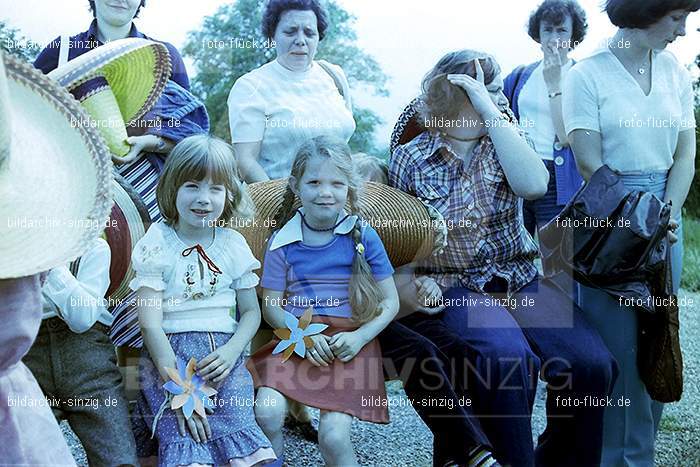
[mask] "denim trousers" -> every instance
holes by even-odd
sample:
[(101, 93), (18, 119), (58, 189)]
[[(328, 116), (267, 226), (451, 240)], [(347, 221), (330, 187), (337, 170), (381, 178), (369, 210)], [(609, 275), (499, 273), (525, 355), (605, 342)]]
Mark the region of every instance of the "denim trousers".
[(465, 341), (438, 317), (415, 313), (408, 317), (391, 323), (378, 335), (383, 357), (385, 374), (388, 379), (401, 379), (407, 396), (413, 402), (413, 407), (433, 434), (433, 466), (441, 466), (449, 459), (466, 466), (470, 449), (478, 445), (493, 449), (470, 405), (471, 398), (463, 384), (462, 363), (466, 362), (468, 347)]
[[(587, 321), (578, 306), (550, 280), (537, 278), (511, 296), (504, 295), (507, 289), (505, 280), (496, 278), (487, 284), (486, 295), (460, 287), (449, 289), (442, 296), (447, 306), (441, 316), (444, 323), (459, 335), (468, 348), (473, 377), (468, 382), (468, 390), (474, 400), (474, 410), (499, 462), (515, 466), (595, 466), (599, 465), (603, 440), (603, 420), (604, 408), (618, 372), (615, 360), (596, 331)], [(547, 427), (539, 437), (537, 449), (532, 446), (531, 416), (538, 374), (547, 384)]]
[[(637, 347), (638, 331), (637, 312), (634, 308), (621, 304), (619, 300), (603, 291), (581, 286), (580, 291), (580, 305), (587, 318), (598, 331), (604, 341), (617, 360), (620, 368), (620, 375), (614, 386), (612, 395), (613, 399), (625, 398), (630, 404), (626, 406), (614, 406), (606, 409), (604, 421), (602, 462), (604, 466), (617, 467), (633, 466), (638, 467), (652, 467), (654, 463), (654, 448), (656, 433), (663, 409), (663, 404), (652, 400), (640, 378), (637, 366)], [(665, 193), (667, 177), (666, 171), (636, 174), (621, 174), (622, 180), (629, 188), (653, 193), (662, 199)], [(682, 227), (676, 232), (679, 241), (671, 247), (671, 257), (674, 290), (678, 290), (680, 286), (683, 254), (683, 235)]]

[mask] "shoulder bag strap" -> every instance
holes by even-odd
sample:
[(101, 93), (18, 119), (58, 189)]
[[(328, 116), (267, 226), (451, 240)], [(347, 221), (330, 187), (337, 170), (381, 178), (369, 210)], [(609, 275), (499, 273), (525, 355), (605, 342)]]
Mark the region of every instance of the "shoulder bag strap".
[(339, 78), (335, 72), (332, 68), (326, 61), (322, 60), (318, 60), (317, 62), (326, 72), (332, 78), (337, 89), (341, 97), (345, 98), (342, 84)]

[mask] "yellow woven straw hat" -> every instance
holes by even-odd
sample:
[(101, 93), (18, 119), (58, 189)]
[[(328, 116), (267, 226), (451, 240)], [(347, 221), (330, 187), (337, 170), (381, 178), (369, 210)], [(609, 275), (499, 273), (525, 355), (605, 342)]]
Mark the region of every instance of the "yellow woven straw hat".
[[(377, 231), (384, 245), (392, 264), (396, 267), (431, 256), (446, 245), (446, 228), (443, 217), (434, 209), (422, 203), (416, 198), (406, 193), (383, 184), (367, 182), (361, 197), (360, 215)], [(255, 217), (249, 221), (235, 220), (232, 225), (245, 237), (256, 258), (263, 258), (268, 238), (273, 231), (281, 227), (274, 224), (274, 219), (280, 206), (288, 183), (287, 179), (275, 180), (250, 184), (247, 188), (255, 205)], [(300, 206), (298, 199), (295, 208)]]
[(83, 105), (92, 119), (90, 124), (98, 128), (105, 139), (110, 150), (116, 155), (123, 156), (129, 152), (129, 146), (126, 142), (127, 134), (127, 126), (137, 125), (140, 119), (153, 107), (160, 96), (170, 76), (171, 68), (169, 54), (166, 47), (161, 43), (139, 38), (128, 38), (110, 42), (92, 50), (72, 60), (50, 72), (48, 76), (56, 80), (70, 91)]
[(0, 279), (16, 278), (38, 273), (68, 262), (81, 255), (105, 227), (112, 204), (110, 189), (112, 181), (112, 166), (109, 152), (96, 129), (75, 124), (86, 118), (85, 111), (66, 90), (27, 63), (0, 52), (0, 259)]

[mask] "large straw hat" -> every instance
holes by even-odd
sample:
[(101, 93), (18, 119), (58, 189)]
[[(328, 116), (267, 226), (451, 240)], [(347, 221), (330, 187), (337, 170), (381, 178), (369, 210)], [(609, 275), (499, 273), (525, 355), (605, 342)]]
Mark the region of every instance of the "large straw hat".
[(151, 222), (150, 216), (146, 206), (139, 195), (124, 178), (115, 173), (113, 184), (113, 198), (115, 203), (112, 209), (109, 222), (104, 234), (111, 251), (110, 278), (110, 285), (107, 294), (111, 303), (117, 303), (123, 300), (131, 292), (127, 285), (135, 275), (131, 263), (131, 252), (138, 241), (143, 237)]
[(67, 91), (28, 64), (7, 54), (0, 53), (0, 259), (0, 280), (31, 275), (66, 263), (81, 255), (105, 226), (112, 202), (110, 193), (112, 165), (108, 149), (96, 130), (75, 123), (87, 118), (84, 110)]
[[(373, 182), (367, 182), (361, 198), (360, 213), (378, 233), (384, 244), (392, 264), (396, 267), (428, 257), (443, 248), (446, 242), (446, 230), (443, 218), (436, 210), (423, 204), (415, 197), (389, 186)], [(246, 239), (255, 257), (263, 259), (268, 238), (273, 231), (281, 227), (273, 223), (287, 186), (287, 178), (251, 184), (247, 187), (256, 207), (255, 218), (246, 222), (237, 219), (233, 225)], [(295, 207), (300, 207), (298, 199)]]
[(165, 45), (150, 40), (138, 38), (128, 38), (110, 42), (92, 50), (72, 60), (50, 72), (48, 76), (56, 80), (70, 91), (84, 106), (93, 120), (91, 124), (99, 128), (111, 151), (115, 154), (123, 156), (129, 152), (129, 146), (126, 142), (127, 126), (137, 125), (140, 119), (153, 107), (160, 96), (170, 75), (171, 69), (169, 55)]

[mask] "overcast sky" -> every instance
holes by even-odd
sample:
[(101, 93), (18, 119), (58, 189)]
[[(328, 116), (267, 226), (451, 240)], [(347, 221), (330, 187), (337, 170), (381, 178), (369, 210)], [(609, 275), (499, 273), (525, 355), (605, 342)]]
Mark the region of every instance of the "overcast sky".
[[(378, 98), (358, 92), (353, 96), (358, 104), (374, 109), (386, 122), (376, 134), (380, 146), (386, 146), (393, 123), (405, 104), (417, 94), (421, 77), (445, 52), (462, 48), (473, 48), (490, 52), (495, 56), (506, 73), (519, 64), (537, 60), (540, 54), (538, 47), (526, 34), (525, 25), (530, 12), (541, 0), (337, 0), (341, 5), (355, 16), (358, 45), (376, 59), (390, 79), (388, 87), (391, 94), (388, 98)], [(1, 0), (0, 18), (34, 41), (45, 44), (60, 34), (73, 34), (86, 29), (91, 19), (86, 0)], [(200, 26), (203, 18), (215, 12), (223, 0), (150, 0), (137, 21), (138, 28), (152, 37), (170, 42), (179, 48), (184, 42), (187, 32)], [(615, 30), (601, 10), (602, 0), (578, 0), (588, 13), (589, 29), (587, 38), (574, 54), (576, 58), (585, 56), (605, 38), (611, 36)], [(699, 40), (700, 12), (689, 16), (687, 37), (680, 38), (669, 48), (683, 64), (690, 64), (700, 51)]]

